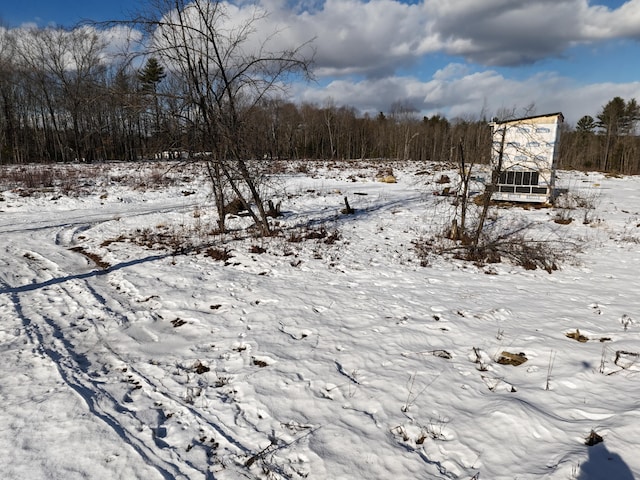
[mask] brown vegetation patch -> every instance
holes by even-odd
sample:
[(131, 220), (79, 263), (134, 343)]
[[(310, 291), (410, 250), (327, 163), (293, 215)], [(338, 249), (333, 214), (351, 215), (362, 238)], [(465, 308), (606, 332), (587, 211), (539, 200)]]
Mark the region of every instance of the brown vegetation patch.
[(340, 239), (340, 232), (336, 229), (330, 231), (324, 226), (322, 226), (317, 228), (307, 227), (301, 230), (295, 230), (291, 232), (287, 238), (287, 241), (291, 243), (299, 243), (305, 240), (324, 240), (324, 244), (333, 244)]
[(227, 248), (221, 249), (212, 247), (207, 249), (204, 255), (213, 259), (217, 261), (228, 261), (232, 256)]
[(70, 250), (79, 253), (83, 255), (94, 263), (99, 267), (103, 269), (108, 269), (112, 265), (106, 262), (98, 255), (92, 252), (87, 251), (84, 247), (80, 246), (75, 247), (71, 247)]
[(556, 216), (553, 221), (557, 224), (566, 225), (570, 224), (573, 220), (573, 218), (569, 217), (560, 216)]
[(177, 318), (171, 321), (171, 323), (175, 329), (186, 324), (187, 323), (186, 321), (179, 318)]
[(253, 357), (252, 360), (253, 365), (263, 368), (268, 366), (268, 363), (262, 360), (256, 359), (258, 358)]
[(224, 207), (224, 213), (226, 214), (237, 215), (246, 210), (245, 204), (238, 197), (229, 203)]
[(207, 366), (198, 361), (194, 366), (193, 368), (195, 373), (200, 374), (200, 375), (209, 372), (211, 369)]
[(581, 343), (586, 343), (589, 339), (589, 338), (581, 334), (577, 328), (575, 332), (569, 332), (565, 333), (565, 336), (569, 338), (573, 339)]
[(516, 354), (505, 351), (503, 351), (500, 356), (497, 360), (497, 363), (504, 365), (518, 366), (524, 363), (528, 360), (524, 353), (518, 353)]
[(258, 254), (262, 254), (266, 252), (267, 250), (264, 248), (260, 246), (256, 245), (252, 245), (249, 249), (250, 254), (251, 253)]
[(387, 175), (389, 176), (379, 177), (377, 179), (378, 182), (391, 184), (392, 183), (397, 183), (395, 176), (391, 175)]
[(103, 247), (107, 247), (113, 243), (121, 242), (125, 242), (127, 240), (125, 236), (121, 235), (117, 237), (112, 239), (107, 239), (102, 242), (100, 246)]
[(389, 166), (385, 167), (379, 168), (376, 174), (376, 181), (384, 183), (396, 183), (397, 181), (393, 171), (392, 167)]
[(593, 430), (592, 429), (590, 433), (585, 440), (585, 445), (589, 446), (593, 446), (603, 442), (604, 441), (603, 437), (598, 434)]

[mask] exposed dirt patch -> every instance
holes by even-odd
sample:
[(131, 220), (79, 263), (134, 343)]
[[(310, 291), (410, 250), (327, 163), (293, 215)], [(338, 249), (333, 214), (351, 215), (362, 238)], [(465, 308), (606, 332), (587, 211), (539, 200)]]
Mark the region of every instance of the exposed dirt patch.
[(72, 247), (69, 250), (79, 253), (83, 255), (89, 259), (99, 267), (103, 269), (107, 269), (111, 267), (109, 263), (104, 261), (100, 256), (92, 252), (87, 251), (84, 247), (80, 246)]

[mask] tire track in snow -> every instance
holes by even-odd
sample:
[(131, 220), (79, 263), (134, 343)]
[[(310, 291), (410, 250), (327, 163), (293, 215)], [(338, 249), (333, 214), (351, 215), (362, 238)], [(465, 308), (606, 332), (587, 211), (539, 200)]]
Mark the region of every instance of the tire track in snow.
[[(117, 359), (126, 364), (128, 369), (145, 382), (147, 388), (156, 392), (161, 393), (163, 397), (178, 404), (183, 408), (187, 410), (197, 419), (209, 425), (230, 444), (236, 447), (244, 453), (249, 454), (253, 452), (245, 446), (224, 428), (222, 422), (215, 415), (211, 414), (213, 418), (208, 418), (178, 396), (173, 394), (169, 391), (163, 391), (164, 386), (137, 368), (133, 364), (112, 348), (109, 342), (102, 339), (103, 344)], [(132, 310), (131, 306), (127, 307), (120, 303), (121, 311), (119, 312), (112, 308), (107, 306), (105, 297), (99, 293), (87, 280), (85, 280), (87, 290), (104, 309), (111, 316), (117, 319), (119, 325), (125, 326), (130, 324), (129, 320), (123, 312), (126, 310)], [(95, 321), (91, 321), (96, 332), (99, 332), (99, 328)]]
[[(227, 450), (232, 457), (251, 455), (253, 451), (235, 438), (213, 413), (204, 415), (183, 399), (167, 390), (162, 383), (153, 379), (134, 366), (134, 362), (117, 352), (106, 337), (111, 324), (116, 323), (111, 330), (118, 332), (131, 323), (125, 312), (133, 310), (131, 306), (116, 299), (113, 293), (101, 294), (96, 287), (107, 272), (94, 271), (83, 274), (61, 276), (42, 282), (13, 287), (3, 281), (0, 285), (0, 292), (8, 295), (30, 343), (53, 362), (64, 382), (81, 397), (92, 415), (106, 424), (124, 441), (131, 446), (146, 463), (155, 467), (164, 478), (195, 478), (205, 474), (177, 450), (156, 436), (152, 426), (152, 445), (134, 424), (145, 425), (144, 412), (129, 408), (117, 397), (117, 390), (109, 389), (109, 380), (102, 382), (93, 378), (93, 370), (110, 357), (123, 365), (128, 372), (135, 376), (138, 388), (145, 392), (151, 392), (164, 403), (186, 412), (200, 427), (210, 427), (229, 444)], [(71, 315), (47, 315), (38, 310), (41, 305), (55, 305), (62, 302), (70, 310), (76, 311)], [(62, 248), (82, 227), (58, 231), (55, 237), (54, 248)], [(27, 265), (36, 281), (38, 277), (37, 265)], [(23, 263), (17, 270), (22, 272), (25, 268), (22, 258), (14, 255), (14, 263)], [(106, 319), (107, 325), (97, 324), (96, 317)], [(47, 251), (37, 255), (49, 262)], [(129, 426), (124, 424), (122, 414), (129, 418)], [(65, 274), (57, 264), (56, 275)], [(206, 478), (211, 478), (212, 472), (207, 472)], [(88, 355), (87, 345), (92, 345)]]
[[(15, 311), (22, 324), (23, 330), (35, 350), (49, 358), (53, 363), (63, 381), (80, 396), (93, 416), (99, 419), (111, 428), (118, 436), (135, 450), (145, 463), (154, 467), (165, 479), (182, 478), (193, 478), (193, 474), (198, 472), (191, 469), (185, 472), (183, 468), (160, 457), (136, 434), (123, 426), (122, 421), (109, 411), (135, 417), (134, 412), (124, 408), (118, 400), (96, 382), (91, 380), (88, 375), (91, 365), (85, 354), (79, 353), (63, 331), (63, 326), (56, 323), (53, 318), (33, 312), (26, 312), (20, 293), (14, 291), (9, 295)], [(32, 304), (39, 305), (37, 295), (29, 294), (25, 300), (30, 300)], [(6, 282), (0, 281), (3, 291), (12, 289)]]
[[(32, 233), (55, 229), (60, 229), (60, 233), (67, 229), (87, 229), (102, 223), (110, 221), (116, 218), (132, 218), (164, 213), (177, 212), (185, 212), (202, 203), (194, 199), (190, 202), (168, 203), (158, 207), (134, 209), (132, 205), (123, 206), (123, 210), (109, 209), (109, 213), (96, 212), (95, 209), (62, 211), (54, 213), (54, 218), (43, 220), (40, 213), (30, 214), (26, 213), (12, 214), (4, 214), (0, 219), (6, 222), (0, 223), (0, 234), (7, 233)], [(14, 218), (20, 218), (20, 224), (10, 220)]]

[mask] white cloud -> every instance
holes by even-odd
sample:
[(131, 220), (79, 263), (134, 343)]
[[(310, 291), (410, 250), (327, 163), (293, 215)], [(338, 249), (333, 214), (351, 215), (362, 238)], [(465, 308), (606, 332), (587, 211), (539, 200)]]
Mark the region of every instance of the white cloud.
[(449, 117), (477, 118), (482, 114), (491, 116), (501, 109), (514, 109), (520, 112), (533, 103), (538, 113), (562, 111), (569, 122), (575, 123), (582, 115), (596, 115), (599, 109), (614, 96), (626, 98), (640, 98), (640, 82), (624, 84), (604, 83), (580, 86), (573, 80), (551, 74), (537, 74), (520, 81), (509, 79), (492, 70), (481, 71), (460, 75), (463, 71), (457, 63), (438, 71), (429, 81), (421, 81), (413, 77), (391, 77), (358, 81), (336, 80), (323, 87), (298, 85), (295, 95), (298, 100), (322, 105), (330, 101), (337, 106), (354, 106), (364, 113), (388, 112), (393, 104), (400, 101), (413, 107), (423, 115), (443, 114)]
[(414, 4), (408, 4), (395, 0), (328, 0), (314, 3), (310, 11), (302, 9), (310, 2), (288, 2), (284, 0), (262, 0), (261, 5), (271, 13), (269, 27), (286, 26), (283, 39), (298, 45), (314, 37), (317, 48), (317, 72), (320, 77), (359, 73), (374, 77), (410, 64), (425, 55), (437, 52), (460, 56), (482, 65), (515, 65), (531, 63), (549, 56), (557, 56), (573, 45), (622, 38), (640, 38), (640, 0), (630, 0), (616, 10), (589, 5), (588, 0), (451, 0), (427, 0)]
[(439, 80), (446, 80), (444, 79), (459, 77), (465, 75), (470, 72), (470, 67), (464, 64), (458, 63), (450, 63), (445, 67), (436, 71), (432, 78)]
[[(519, 80), (508, 79), (489, 67), (531, 64), (550, 57), (563, 57), (571, 47), (619, 39), (640, 39), (640, 0), (631, 0), (616, 9), (590, 4), (588, 0), (448, 0), (427, 0), (411, 5), (395, 0), (328, 0), (310, 11), (291, 8), (291, 3), (284, 0), (263, 0), (262, 4), (275, 9), (269, 20), (286, 25), (284, 41), (298, 43), (315, 36), (317, 76), (333, 79), (325, 86), (298, 87), (297, 99), (322, 104), (330, 100), (338, 105), (354, 106), (363, 112), (389, 111), (391, 105), (401, 100), (424, 114), (445, 113), (448, 117), (478, 115), (485, 109), (494, 112), (502, 108), (522, 109), (534, 103), (538, 112), (562, 110), (569, 121), (575, 121), (584, 114), (595, 115), (601, 106), (616, 95), (628, 98), (640, 98), (640, 83), (621, 84), (603, 83), (585, 86), (575, 80), (550, 73), (542, 73)], [(472, 63), (453, 62), (432, 74), (431, 78), (400, 77), (399, 70), (418, 62), (426, 63), (430, 54), (442, 54), (462, 58)]]
[(106, 54), (108, 58), (106, 60), (125, 53), (134, 51), (140, 47), (139, 43), (142, 41), (142, 33), (139, 31), (127, 26), (116, 26), (103, 30), (96, 30), (96, 32), (104, 43), (106, 44)]

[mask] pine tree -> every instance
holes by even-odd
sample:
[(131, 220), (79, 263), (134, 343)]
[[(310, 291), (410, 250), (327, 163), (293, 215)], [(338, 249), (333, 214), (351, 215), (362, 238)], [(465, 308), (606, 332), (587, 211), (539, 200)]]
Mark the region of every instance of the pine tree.
[(585, 115), (577, 122), (576, 127), (576, 131), (583, 133), (594, 133), (597, 126), (595, 119), (589, 115)]
[(166, 74), (163, 67), (155, 57), (150, 57), (147, 61), (144, 68), (138, 73), (138, 79), (141, 83), (142, 91), (148, 93), (156, 93), (158, 84), (166, 77)]
[(624, 154), (623, 149), (619, 148), (620, 140), (620, 136), (629, 136), (634, 132), (636, 124), (640, 119), (640, 107), (634, 98), (627, 102), (620, 97), (615, 97), (605, 105), (597, 116), (597, 126), (605, 139), (603, 160), (602, 167), (603, 170), (616, 169), (622, 167), (624, 163)]
[(146, 95), (151, 95), (154, 109), (154, 124), (156, 133), (160, 131), (160, 104), (158, 96), (158, 85), (166, 76), (164, 68), (155, 57), (150, 57), (147, 61), (144, 68), (138, 73), (138, 79), (141, 85), (141, 92)]

